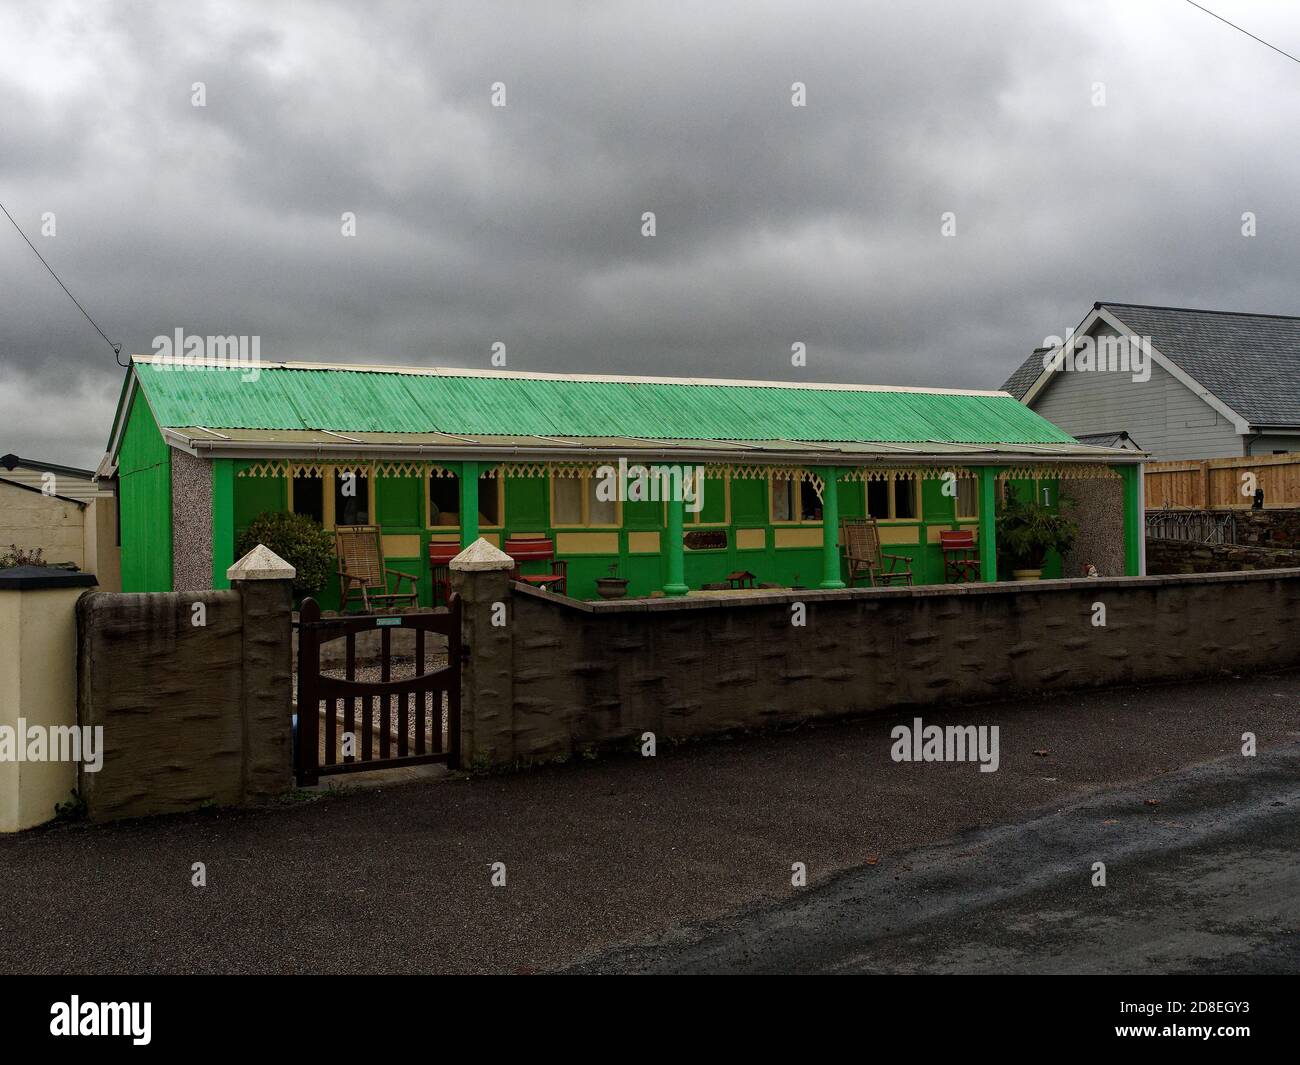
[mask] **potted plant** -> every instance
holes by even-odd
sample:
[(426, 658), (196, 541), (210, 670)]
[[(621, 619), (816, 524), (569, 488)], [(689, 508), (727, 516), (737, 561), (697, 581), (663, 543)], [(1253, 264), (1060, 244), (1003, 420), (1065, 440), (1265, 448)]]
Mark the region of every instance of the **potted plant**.
[(612, 564), (609, 568), (609, 576), (596, 578), (597, 593), (604, 599), (617, 599), (625, 597), (627, 593), (628, 579), (618, 576), (618, 564)]
[(999, 555), (1016, 580), (1036, 580), (1041, 578), (1043, 565), (1050, 550), (1062, 555), (1069, 550), (1078, 534), (1078, 524), (1033, 499), (1025, 501), (1010, 493), (997, 520), (997, 543)]

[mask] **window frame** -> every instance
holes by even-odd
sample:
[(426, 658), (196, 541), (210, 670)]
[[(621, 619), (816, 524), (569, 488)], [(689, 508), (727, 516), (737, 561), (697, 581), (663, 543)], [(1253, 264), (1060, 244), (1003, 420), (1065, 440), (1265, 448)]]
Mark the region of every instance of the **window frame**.
[[(890, 473), (887, 478), (876, 478), (876, 483), (887, 483), (888, 517), (874, 517), (870, 512), (869, 486), (873, 480), (864, 478), (863, 483), (863, 512), (866, 517), (883, 524), (918, 524), (924, 522), (923, 495), (923, 479), (919, 473), (907, 474)], [(896, 483), (900, 476), (912, 480), (914, 487), (915, 515), (911, 517), (897, 517)]]
[(822, 500), (823, 518), (813, 518), (805, 519), (801, 517), (795, 519), (779, 520), (773, 517), (773, 506), (774, 494), (773, 485), (775, 481), (793, 482), (798, 490), (801, 503), (802, 485), (806, 479), (807, 468), (793, 468), (789, 477), (779, 476), (770, 470), (767, 476), (768, 498), (767, 515), (769, 524), (774, 527), (788, 528), (799, 527), (811, 527), (820, 528), (824, 523), (824, 499)]
[[(368, 487), (368, 520), (366, 524), (376, 525), (374, 518), (376, 506), (376, 482), (375, 465), (372, 461), (364, 463), (330, 463), (322, 464), (322, 527), (324, 531), (332, 532), (338, 527), (336, 523), (335, 480), (339, 469), (364, 471)], [(286, 475), (286, 504), (289, 513), (297, 513), (294, 509), (294, 483), (295, 477), (291, 466)], [(344, 528), (358, 527), (345, 525)]]
[[(592, 471), (584, 471), (577, 477), (557, 477), (554, 472), (548, 472), (548, 517), (551, 529), (579, 529), (618, 530), (623, 528), (623, 500), (614, 500), (615, 512), (615, 523), (592, 523), (590, 519), (591, 490), (589, 486), (594, 479)], [(555, 485), (558, 480), (577, 480), (583, 485), (580, 495), (581, 511), (581, 521), (577, 524), (556, 522), (555, 493)]]
[[(431, 468), (426, 468), (423, 477), (423, 520), (425, 529), (432, 531), (457, 532), (462, 529), (463, 522), (458, 514), (458, 522), (454, 525), (434, 525), (431, 520), (431, 483), (435, 475)], [(496, 483), (499, 522), (495, 524), (480, 524), (479, 529), (485, 531), (502, 531), (505, 527), (505, 477), (498, 473), (497, 477), (485, 478), (480, 473), (479, 480), (480, 485), (485, 479)], [(460, 484), (462, 473), (450, 469), (451, 478), (437, 478), (443, 480), (454, 479), (457, 487), (457, 498), (460, 499)]]
[[(959, 477), (957, 478), (958, 486), (958, 492), (954, 500), (954, 513), (958, 521), (975, 521), (979, 520), (980, 500), (979, 481), (977, 477)], [(961, 509), (961, 486), (964, 482), (974, 486), (974, 513), (963, 513)]]

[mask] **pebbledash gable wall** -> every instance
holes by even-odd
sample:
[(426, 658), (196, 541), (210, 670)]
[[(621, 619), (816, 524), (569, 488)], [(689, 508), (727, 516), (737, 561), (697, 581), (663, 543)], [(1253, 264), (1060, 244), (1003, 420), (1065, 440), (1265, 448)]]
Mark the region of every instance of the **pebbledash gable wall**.
[[(567, 757), (589, 748), (633, 744), (648, 730), (660, 740), (944, 703), (1005, 698), (1022, 693), (1182, 679), (1225, 672), (1278, 669), (1300, 664), (1300, 569), (1268, 572), (767, 594), (732, 598), (581, 603), (510, 585), (500, 572), (455, 573), (454, 578), (465, 600), (465, 638), (472, 651), (464, 676), (463, 755), (467, 766), (500, 766)], [(506, 625), (492, 625), (495, 603), (506, 604)], [(1092, 625), (1097, 602), (1106, 606), (1106, 626)], [(803, 603), (807, 625), (792, 625), (793, 609)]]
[(209, 461), (192, 456), (182, 451), (174, 450), (171, 465), (171, 483), (173, 591), (209, 590), (213, 584), (212, 499), (212, 466)]
[(1063, 513), (1078, 523), (1078, 535), (1063, 560), (1062, 575), (1067, 578), (1086, 576), (1086, 567), (1090, 564), (1096, 567), (1099, 577), (1116, 576), (1125, 573), (1124, 537), (1123, 483), (1118, 479), (1063, 481)]

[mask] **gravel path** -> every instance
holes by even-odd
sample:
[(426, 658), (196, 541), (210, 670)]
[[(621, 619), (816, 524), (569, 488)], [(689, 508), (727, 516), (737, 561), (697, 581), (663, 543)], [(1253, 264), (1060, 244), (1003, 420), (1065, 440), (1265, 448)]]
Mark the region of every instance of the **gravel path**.
[[(390, 736), (391, 754), (396, 757), (401, 722), (400, 705), (397, 699), (382, 700), (375, 697), (369, 700), (372, 731), (373, 757), (379, 758), (381, 733), (387, 729)], [(425, 693), (424, 739), (426, 751), (445, 750), (447, 739), (447, 693)], [(416, 695), (406, 696), (406, 718), (409, 753), (415, 753), (417, 736)], [(415, 662), (413, 658), (395, 658), (390, 660), (390, 680), (404, 680), (415, 676)], [(347, 722), (345, 710), (335, 707), (335, 714), (337, 723), (334, 758), (330, 761), (340, 762), (345, 760), (342, 753), (343, 737)], [(354, 679), (363, 682), (379, 682), (382, 678), (382, 668), (377, 665), (357, 667)], [(361, 753), (361, 740), (359, 730), (366, 718), (365, 706), (359, 701), (353, 706), (354, 728), (357, 733), (357, 754)], [(320, 755), (324, 764), (326, 753), (325, 715), (329, 712), (324, 699), (318, 703), (318, 712), (321, 718), (320, 737)], [(445, 654), (430, 653), (425, 656), (424, 670), (428, 672), (444, 667), (448, 662)], [(346, 668), (324, 670), (322, 675), (342, 679), (346, 677)], [(296, 706), (298, 680), (296, 672), (293, 676), (293, 698)], [(438, 742), (435, 746), (435, 722)]]

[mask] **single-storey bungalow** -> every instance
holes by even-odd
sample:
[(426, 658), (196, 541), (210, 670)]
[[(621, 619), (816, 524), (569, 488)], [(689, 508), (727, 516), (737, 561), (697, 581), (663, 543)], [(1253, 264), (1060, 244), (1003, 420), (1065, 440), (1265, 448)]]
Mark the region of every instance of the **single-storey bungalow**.
[[(328, 530), (347, 523), (380, 525), (387, 565), (417, 576), (420, 602), (432, 600), (429, 543), (469, 544), (481, 536), (502, 547), (509, 537), (545, 536), (568, 565), (568, 595), (592, 599), (596, 580), (615, 569), (633, 596), (679, 595), (742, 570), (779, 586), (843, 587), (846, 573), (839, 542), (841, 518), (874, 516), (886, 551), (909, 555), (916, 584), (942, 583), (946, 578), (939, 542), (942, 530), (974, 530), (985, 580), (996, 579), (995, 511), (1005, 484), (1054, 506), (1065, 496), (1078, 509), (1084, 562), (1112, 575), (1142, 573), (1141, 453), (1082, 444), (1004, 392), (946, 389), (294, 363), (225, 368), (177, 364), (138, 355), (129, 364), (105, 465), (116, 473), (120, 499), (123, 589), (129, 592), (221, 588), (241, 531), (263, 511), (307, 513)], [(701, 499), (609, 498), (607, 475), (621, 467), (655, 466), (703, 470)], [(1044, 575), (1080, 575), (1080, 560), (1054, 558)], [(333, 586), (319, 596), (326, 608), (338, 604)]]

